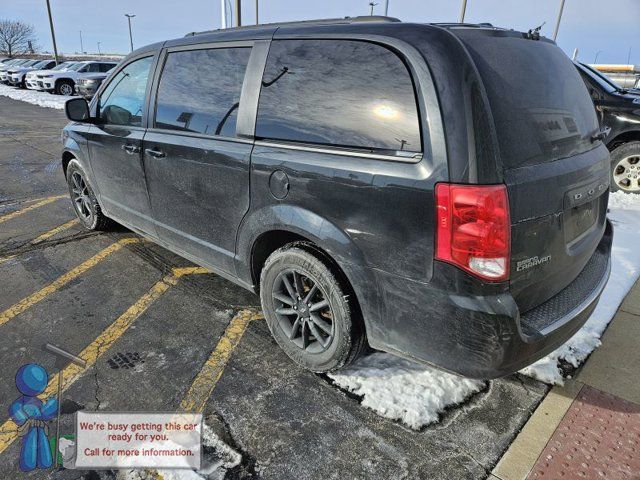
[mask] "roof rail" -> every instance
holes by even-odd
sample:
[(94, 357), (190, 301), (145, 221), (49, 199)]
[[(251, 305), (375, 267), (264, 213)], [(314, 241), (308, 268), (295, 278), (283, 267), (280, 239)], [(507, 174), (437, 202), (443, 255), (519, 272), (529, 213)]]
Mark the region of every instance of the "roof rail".
[(359, 23), (390, 22), (401, 22), (397, 18), (385, 16), (357, 16), (355, 17), (350, 17), (326, 19), (303, 20), (299, 21), (272, 23), (235, 27), (223, 29), (218, 29), (196, 32), (190, 32), (184, 36), (192, 36), (223, 31), (247, 30), (268, 27), (297, 26), (320, 25), (350, 24)]

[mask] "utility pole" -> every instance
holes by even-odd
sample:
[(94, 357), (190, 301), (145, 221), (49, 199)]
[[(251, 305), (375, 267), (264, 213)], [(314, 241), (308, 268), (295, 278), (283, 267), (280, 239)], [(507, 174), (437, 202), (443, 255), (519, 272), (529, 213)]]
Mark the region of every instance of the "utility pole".
[(627, 65), (631, 64), (630, 63), (630, 61), (632, 48), (630, 45), (628, 52), (627, 61)]
[(256, 19), (255, 22), (257, 26), (259, 23), (259, 0), (255, 0), (255, 17)]
[(466, 14), (467, 0), (463, 0), (462, 3), (460, 18), (460, 23), (464, 23), (465, 16)]
[(236, 25), (234, 26), (238, 27), (242, 26), (241, 17), (241, 0), (235, 0), (236, 12)]
[(385, 0), (384, 5), (384, 16), (388, 16), (388, 14), (389, 0)]
[(80, 52), (81, 54), (84, 53), (83, 44), (82, 32), (81, 30), (79, 31), (80, 35), (80, 43), (81, 47)]
[(561, 19), (563, 12), (565, 1), (566, 0), (561, 0), (561, 2), (560, 9), (558, 14), (557, 21), (553, 36), (553, 41), (555, 42), (556, 40), (560, 25)]
[(131, 14), (125, 14), (128, 20), (129, 33), (130, 39), (130, 46), (132, 52), (133, 50), (132, 29), (131, 24), (131, 18), (133, 18), (137, 15)]
[(51, 31), (52, 39), (54, 54), (54, 58), (56, 65), (59, 63), (55, 34), (51, 11), (50, 4), (49, 0), (46, 0), (47, 9), (48, 11), (48, 15), (50, 26)]
[(98, 54), (101, 55), (101, 51), (100, 46), (101, 42), (98, 41), (97, 43), (98, 49)]

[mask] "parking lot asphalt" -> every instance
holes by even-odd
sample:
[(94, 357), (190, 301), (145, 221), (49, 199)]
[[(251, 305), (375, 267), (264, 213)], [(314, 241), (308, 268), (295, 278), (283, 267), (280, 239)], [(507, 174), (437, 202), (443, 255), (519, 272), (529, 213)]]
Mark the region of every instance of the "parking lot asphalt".
[[(277, 347), (260, 315), (259, 298), (121, 227), (106, 233), (84, 232), (74, 220), (60, 164), (60, 131), (66, 121), (62, 112), (0, 97), (0, 374), (0, 478), (114, 478), (114, 471), (86, 472), (60, 469), (22, 474), (18, 471), (19, 441), (14, 424), (8, 420), (7, 407), (18, 395), (14, 382), (15, 371), (24, 363), (38, 363), (55, 373), (54, 359), (41, 348), (48, 341), (86, 359), (87, 367), (68, 366), (64, 369), (62, 433), (73, 432), (73, 413), (79, 409), (109, 411), (168, 411), (183, 409), (204, 412), (207, 424), (230, 446), (243, 456), (240, 465), (210, 474), (230, 478), (317, 479), (338, 478), (485, 478), (547, 392), (548, 386), (518, 374), (492, 382), (463, 405), (447, 410), (439, 423), (416, 431), (379, 416), (360, 405), (359, 399), (338, 389), (324, 376), (312, 374), (295, 366)], [(57, 379), (52, 376), (46, 394), (56, 392)]]

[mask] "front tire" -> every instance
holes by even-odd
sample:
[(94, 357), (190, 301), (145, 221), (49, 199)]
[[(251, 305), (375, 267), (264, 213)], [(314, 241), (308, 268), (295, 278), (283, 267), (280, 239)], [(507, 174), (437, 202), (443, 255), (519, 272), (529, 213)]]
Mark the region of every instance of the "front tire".
[(632, 141), (619, 146), (611, 152), (611, 191), (622, 191), (628, 193), (640, 194), (640, 141)]
[(56, 83), (55, 89), (55, 93), (59, 95), (72, 96), (74, 92), (74, 83), (70, 80), (61, 80)]
[(262, 307), (269, 328), (276, 341), (288, 356), (299, 365), (314, 372), (330, 372), (346, 366), (357, 358), (366, 345), (365, 332), (353, 302), (328, 265), (304, 249), (298, 244), (292, 244), (275, 251), (266, 261), (260, 278), (260, 292)]
[(104, 215), (98, 202), (87, 180), (86, 174), (76, 159), (69, 161), (66, 172), (66, 176), (70, 194), (76, 214), (80, 222), (86, 229), (98, 231), (107, 230), (112, 227), (113, 221)]

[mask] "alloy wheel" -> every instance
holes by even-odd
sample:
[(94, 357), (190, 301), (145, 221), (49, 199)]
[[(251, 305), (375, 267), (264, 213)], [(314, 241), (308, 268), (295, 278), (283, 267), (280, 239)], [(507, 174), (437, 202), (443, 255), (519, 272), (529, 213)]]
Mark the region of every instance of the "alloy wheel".
[(81, 218), (87, 223), (91, 223), (93, 218), (93, 211), (91, 207), (92, 202), (89, 193), (88, 187), (81, 173), (76, 171), (72, 175), (72, 197), (76, 211)]
[(613, 180), (619, 189), (629, 192), (640, 192), (640, 155), (633, 155), (624, 158), (618, 162), (613, 171)]
[(60, 86), (60, 93), (63, 95), (67, 96), (71, 96), (73, 93), (73, 88), (68, 84), (65, 83)]
[(275, 313), (280, 326), (291, 342), (301, 349), (311, 353), (321, 353), (327, 350), (331, 344), (334, 337), (334, 330), (333, 313), (325, 293), (317, 280), (306, 274), (293, 269), (280, 272), (274, 283), (272, 295), (274, 301)]

